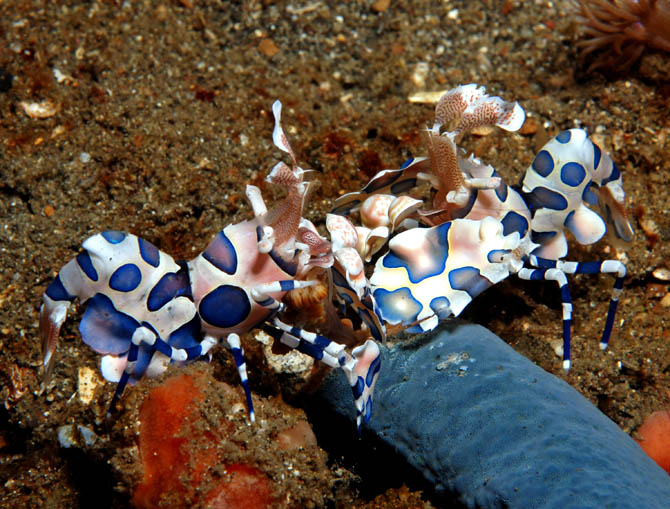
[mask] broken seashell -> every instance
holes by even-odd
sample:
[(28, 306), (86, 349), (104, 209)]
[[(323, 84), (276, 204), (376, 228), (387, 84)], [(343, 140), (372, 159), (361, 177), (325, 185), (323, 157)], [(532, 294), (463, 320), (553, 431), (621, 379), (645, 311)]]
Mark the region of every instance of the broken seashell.
[(18, 103), (22, 108), (27, 116), (34, 119), (44, 119), (52, 116), (59, 112), (61, 108), (60, 104), (56, 104), (49, 100), (46, 100), (39, 103), (33, 102), (22, 101)]

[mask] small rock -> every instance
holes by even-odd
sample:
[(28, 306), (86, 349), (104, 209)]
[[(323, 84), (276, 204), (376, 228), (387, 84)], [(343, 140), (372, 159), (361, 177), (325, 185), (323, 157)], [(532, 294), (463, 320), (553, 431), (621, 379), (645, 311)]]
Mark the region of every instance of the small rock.
[(519, 130), (519, 134), (528, 135), (535, 134), (538, 130), (540, 126), (539, 122), (536, 118), (532, 117), (527, 117), (525, 122)]
[(84, 404), (88, 406), (95, 397), (95, 391), (101, 382), (96, 372), (92, 369), (88, 367), (81, 367), (78, 371), (78, 391), (79, 400)]
[(50, 137), (52, 139), (64, 134), (65, 134), (66, 130), (64, 126), (60, 125), (57, 125), (53, 130)]
[(655, 269), (652, 273), (655, 278), (661, 281), (670, 281), (670, 270), (664, 267), (660, 267)]
[(81, 425), (68, 424), (58, 428), (58, 440), (61, 447), (66, 448), (76, 447), (77, 448), (81, 448), (85, 446), (89, 447), (93, 445), (99, 437), (91, 430)]
[(426, 104), (437, 104), (439, 100), (446, 91), (445, 89), (441, 91), (421, 91), (413, 94), (408, 97), (408, 101), (411, 103)]
[(268, 57), (274, 57), (279, 51), (279, 47), (271, 40), (273, 39), (265, 38), (260, 41), (258, 48), (260, 53)]
[(385, 12), (383, 11), (387, 10), (390, 5), (390, 0), (376, 0), (372, 5), (372, 10), (378, 13)]
[(429, 72), (429, 64), (426, 62), (420, 62), (416, 64), (410, 78), (410, 80), (419, 88), (425, 88), (425, 82)]

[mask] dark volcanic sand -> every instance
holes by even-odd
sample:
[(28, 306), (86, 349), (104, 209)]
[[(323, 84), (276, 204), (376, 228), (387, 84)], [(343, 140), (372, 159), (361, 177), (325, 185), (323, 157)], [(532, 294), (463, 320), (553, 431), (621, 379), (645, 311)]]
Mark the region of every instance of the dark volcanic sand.
[[(576, 276), (571, 284), (574, 305), (573, 368), (566, 380), (631, 435), (650, 412), (670, 406), (670, 336), (665, 330), (670, 302), (670, 283), (653, 278), (654, 269), (670, 266), (670, 198), (667, 192), (670, 91), (668, 55), (647, 54), (632, 71), (618, 76), (588, 75), (577, 68), (572, 24), (564, 2), (394, 2), (341, 2), (243, 3), (186, 1), (161, 2), (0, 2), (0, 245), (4, 269), (0, 273), (0, 397), (0, 501), (3, 506), (86, 506), (91, 484), (113, 506), (126, 506), (131, 487), (123, 461), (106, 462), (117, 452), (131, 447), (123, 433), (104, 424), (103, 416), (113, 385), (98, 390), (98, 400), (86, 406), (75, 396), (79, 366), (96, 369), (97, 359), (78, 337), (76, 312), (64, 327), (54, 379), (48, 394), (38, 396), (41, 360), (37, 325), (41, 294), (57, 270), (76, 253), (82, 241), (92, 233), (116, 228), (143, 236), (176, 258), (192, 258), (225, 225), (251, 216), (243, 191), (246, 183), (260, 184), (268, 200), (273, 195), (262, 179), (281, 154), (272, 144), (272, 102), (278, 98), (284, 103), (283, 123), (303, 167), (314, 168), (321, 183), (305, 214), (320, 227), (334, 198), (346, 190), (356, 190), (380, 168), (397, 168), (409, 155), (424, 155), (420, 132), (432, 118), (432, 106), (408, 103), (408, 95), (421, 90), (443, 90), (474, 81), (507, 100), (519, 100), (529, 117), (521, 135), (501, 132), (466, 139), (464, 144), (511, 182), (517, 182), (539, 147), (562, 129), (578, 126), (589, 130), (620, 167), (637, 238), (618, 252), (626, 257), (629, 273), (609, 351), (597, 349), (613, 280), (607, 276)], [(555, 285), (509, 279), (482, 296), (465, 311), (464, 318), (488, 327), (546, 370), (564, 378), (554, 346), (561, 336), (560, 301)], [(105, 444), (90, 454), (67, 454), (56, 445), (56, 428), (74, 422), (93, 428)], [(591, 260), (617, 256), (616, 248), (604, 242), (589, 248), (572, 246), (570, 259)], [(58, 113), (44, 120), (29, 118), (18, 103), (44, 100), (60, 106)], [(265, 397), (277, 391), (253, 356), (249, 368), (252, 387)], [(363, 478), (333, 485), (327, 500), (354, 501)], [(378, 505), (416, 506), (416, 494), (388, 491)], [(216, 354), (217, 376), (237, 385), (229, 354)], [(324, 478), (342, 477), (336, 463)], [(424, 81), (415, 72), (421, 62), (427, 70)], [(136, 396), (127, 398), (125, 405), (138, 404)], [(7, 73), (16, 76), (11, 89)]]

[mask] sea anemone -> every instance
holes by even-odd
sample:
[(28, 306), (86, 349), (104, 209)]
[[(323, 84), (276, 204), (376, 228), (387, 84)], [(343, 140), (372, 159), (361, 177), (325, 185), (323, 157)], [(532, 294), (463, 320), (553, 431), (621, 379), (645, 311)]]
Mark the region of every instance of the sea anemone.
[(590, 64), (589, 71), (599, 68), (612, 68), (618, 70), (628, 69), (642, 54), (646, 47), (670, 52), (670, 0), (574, 0), (575, 16), (578, 24), (577, 31), (584, 38), (576, 44), (581, 48), (580, 56), (582, 60), (591, 53), (598, 52), (600, 56)]

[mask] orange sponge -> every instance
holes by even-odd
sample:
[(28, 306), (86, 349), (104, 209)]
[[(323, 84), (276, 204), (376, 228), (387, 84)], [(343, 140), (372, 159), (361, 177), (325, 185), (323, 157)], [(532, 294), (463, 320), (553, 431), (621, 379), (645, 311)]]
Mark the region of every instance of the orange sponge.
[(643, 424), (637, 431), (639, 438), (637, 442), (648, 455), (662, 468), (670, 474), (670, 410), (665, 410), (656, 412), (649, 416)]
[(272, 485), (266, 475), (258, 469), (239, 463), (224, 466), (224, 476), (218, 480), (212, 478), (211, 473), (221, 462), (213, 445), (226, 441), (232, 429), (232, 423), (222, 418), (210, 432), (197, 431), (196, 426), (201, 416), (206, 381), (203, 372), (194, 375), (186, 374), (172, 377), (150, 391), (140, 410), (139, 447), (144, 475), (133, 496), (133, 506), (140, 508), (158, 507), (162, 503), (170, 506), (183, 507), (199, 503), (203, 493), (207, 498), (207, 506), (214, 508), (221, 507), (247, 509), (258, 509), (270, 507), (273, 501)]
[(202, 395), (191, 376), (182, 375), (168, 379), (163, 385), (153, 388), (142, 405), (140, 412), (139, 447), (144, 473), (143, 480), (136, 490), (132, 501), (136, 507), (157, 507), (162, 493), (172, 492), (186, 493), (179, 478), (187, 461), (187, 452), (181, 449), (186, 440), (180, 433), (183, 423), (193, 411), (194, 405)]

